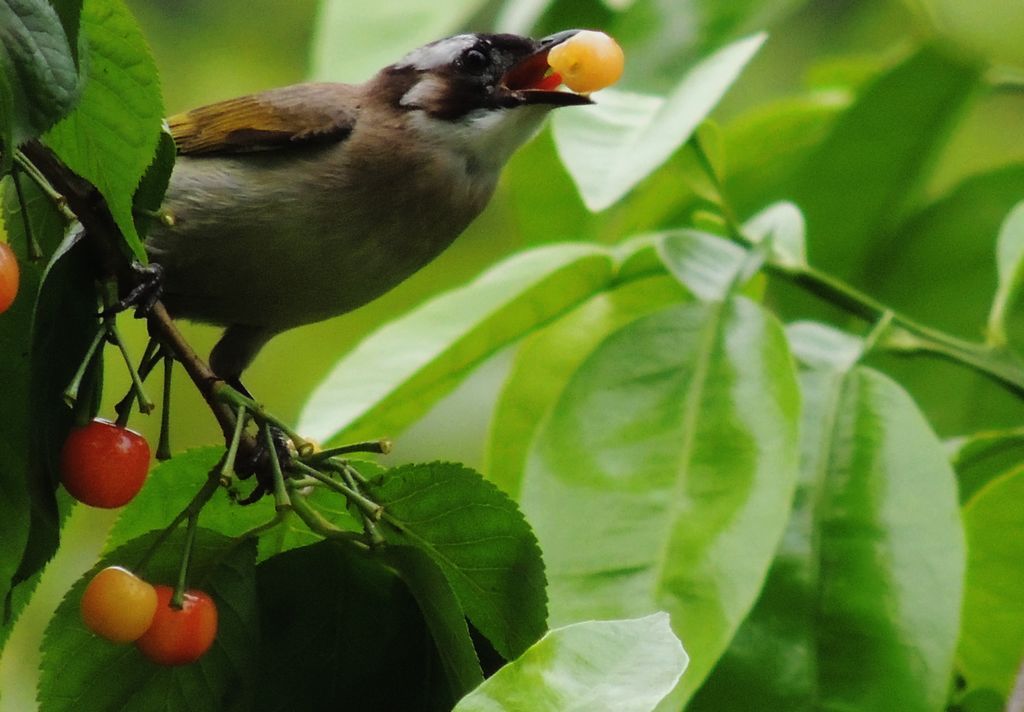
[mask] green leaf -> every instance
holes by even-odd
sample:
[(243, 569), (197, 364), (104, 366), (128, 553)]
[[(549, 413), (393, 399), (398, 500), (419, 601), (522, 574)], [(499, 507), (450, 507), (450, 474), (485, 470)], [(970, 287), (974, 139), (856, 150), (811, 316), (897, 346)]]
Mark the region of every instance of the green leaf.
[(1024, 351), (1024, 282), (1024, 201), (1017, 204), (1007, 217), (1001, 228), (997, 243), (997, 258), (998, 286), (990, 313), (988, 325), (990, 342), (998, 346), (1009, 345), (1019, 352)]
[(977, 491), (993, 479), (1004, 474), (1024, 460), (1024, 430), (991, 431), (976, 433), (966, 437), (956, 438), (946, 443), (952, 465), (957, 473), (961, 503), (965, 503), (971, 499)]
[(747, 262), (748, 251), (724, 238), (694, 230), (681, 230), (665, 235), (659, 246), (659, 252), (663, 262), (676, 279), (698, 298), (707, 301), (723, 299), (733, 290)]
[(79, 79), (72, 48), (68, 43), (60, 18), (50, 3), (43, 0), (0, 0), (0, 72), (3, 76), (5, 102), (10, 101), (7, 111), (0, 113), (0, 137), (4, 137), (6, 147), (18, 145), (41, 134), (72, 109), (78, 99)]
[[(965, 179), (953, 189), (903, 222), (884, 240), (890, 248), (878, 252), (868, 269), (872, 276), (865, 283), (874, 298), (930, 326), (973, 340), (981, 334), (997, 283), (993, 241), (1007, 215), (1024, 195), (1024, 164), (1017, 163)], [(1021, 399), (974, 371), (931, 359), (908, 359), (896, 356), (883, 359), (875, 357), (874, 361), (912, 393), (938, 432), (953, 434), (1014, 427), (1024, 421), (1024, 408)], [(956, 275), (956, 279), (936, 279), (936, 275)]]
[[(218, 635), (211, 649), (198, 662), (182, 667), (162, 667), (148, 661), (132, 646), (111, 644), (89, 632), (80, 621), (79, 601), (87, 583), (98, 570), (108, 565), (133, 565), (154, 540), (155, 533), (131, 541), (100, 562), (71, 588), (49, 623), (44, 641), (39, 694), (40, 708), (53, 711), (110, 710), (147, 712), (157, 709), (177, 709), (223, 711), (245, 696), (254, 684), (258, 635), (254, 568), (255, 548), (252, 542), (238, 542), (201, 527), (192, 556), (190, 586), (204, 590), (213, 597), (218, 609)], [(172, 585), (176, 579), (185, 534), (181, 529), (163, 545), (148, 567), (145, 578), (151, 582)]]
[(322, 3), (312, 45), (312, 76), (319, 80), (362, 82), (374, 75), (377, 71), (397, 61), (406, 53), (424, 44), (455, 33), (466, 24), (485, 3), (481, 0), (451, 0), (445, 3), (438, 3), (427, 0), (402, 0), (364, 5), (355, 13), (351, 5), (343, 0), (328, 0)]
[(662, 276), (637, 280), (598, 294), (548, 327), (532, 335), (519, 347), (510, 372), (505, 381), (491, 425), (485, 470), (487, 477), (512, 497), (517, 497), (530, 445), (540, 425), (539, 415), (547, 412), (557, 400), (565, 385), (580, 364), (606, 336), (626, 324), (672, 303), (686, 300), (687, 294), (674, 279)]
[(176, 159), (176, 147), (172, 137), (168, 132), (162, 130), (155, 156), (143, 176), (133, 198), (133, 208), (137, 233), (144, 238), (148, 231), (153, 219), (150, 214), (159, 213)]
[(77, 66), (79, 47), (80, 22), (83, 0), (49, 0), (60, 19), (71, 54)]
[(14, 151), (6, 149), (15, 145), (14, 140), (14, 128), (12, 119), (7, 117), (13, 117), (15, 110), (15, 100), (11, 80), (8, 74), (5, 55), (0, 50), (0, 117), (4, 117), (0, 121), (0, 178), (9, 174), (12, 170), (14, 163)]
[(826, 139), (836, 119), (849, 106), (851, 99), (849, 93), (832, 91), (790, 98), (756, 106), (724, 127), (725, 154), (730, 158), (724, 191), (737, 215), (748, 215), (770, 203), (791, 198), (791, 182), (816, 147)]
[[(27, 205), (24, 212), (9, 181), (4, 192), (4, 223), (21, 269), (19, 294), (11, 308), (0, 319), (0, 343), (5, 344), (5, 357), (0, 364), (0, 380), (4, 385), (4, 405), (0, 421), (0, 529), (5, 544), (0, 555), (0, 596), (6, 594), (9, 582), (25, 581), (48, 560), (57, 546), (58, 518), (54, 490), (57, 481), (56, 458), (72, 418), (61, 396), (98, 326), (90, 256), (81, 244), (73, 249), (64, 239), (64, 223), (51, 202), (25, 175), (20, 177)], [(28, 254), (26, 220), (45, 257), (33, 260)]]
[[(0, 409), (0, 539), (4, 544), (0, 549), (0, 601), (5, 601), (13, 578), (20, 564), (28, 538), (31, 504), (28, 487), (31, 428), (28, 415), (31, 407), (31, 326), (36, 297), (45, 265), (41, 260), (30, 261), (23, 227), (24, 213), (19, 209), (9, 177), (4, 184), (4, 225), (10, 245), (19, 263), (20, 275), (19, 293), (12, 305), (0, 319), (0, 343), (4, 344), (4, 356), (0, 361), (0, 383), (4, 384), (4, 407)], [(28, 208), (40, 217), (38, 228), (42, 231), (42, 220), (52, 221), (51, 229), (44, 230), (42, 235), (50, 239), (61, 232), (49, 206), (34, 191)], [(0, 619), (0, 626), (8, 622)]]
[(515, 661), (505, 666), (456, 705), (454, 712), (521, 712), (651, 712), (672, 689), (689, 663), (686, 653), (673, 632), (667, 614), (660, 613), (634, 620), (588, 621), (552, 630)]
[(416, 603), (400, 579), (367, 555), (333, 542), (322, 542), (271, 558), (256, 568), (262, 637), (254, 710), (307, 710), (330, 709), (373, 710), (421, 710), (431, 712), (451, 709), (454, 700), (444, 683), (438, 653)]
[(81, 100), (75, 110), (48, 133), (44, 140), (72, 170), (95, 185), (103, 196), (134, 257), (144, 264), (148, 259), (135, 228), (132, 210), (134, 193), (154, 156), (160, 136), (163, 111), (156, 67), (137, 24), (121, 0), (85, 0), (81, 18), (84, 46), (87, 53), (85, 63), (89, 71)]
[(787, 519), (798, 466), (797, 433), (800, 406), (794, 369), (780, 325), (758, 306), (740, 297), (725, 302), (671, 307), (633, 322), (606, 339), (576, 372), (539, 432), (528, 461), (520, 501), (540, 540), (548, 570), (551, 619), (556, 624), (591, 618), (616, 618), (666, 610), (672, 615), (673, 627), (692, 656), (691, 667), (671, 700), (678, 708), (697, 689), (755, 601)]
[(801, 363), (811, 368), (835, 369), (845, 371), (853, 367), (863, 357), (866, 344), (864, 339), (822, 323), (807, 321), (797, 321), (786, 326), (786, 334), (794, 354)]
[(438, 655), (444, 668), (453, 699), (459, 699), (483, 682), (483, 674), (463, 612), (456, 596), (439, 566), (424, 552), (414, 547), (388, 546), (379, 551), (380, 558), (393, 568), (415, 598), (436, 645)]
[(613, 263), (610, 251), (599, 246), (582, 244), (563, 244), (542, 247), (504, 260), (467, 285), (441, 295), (376, 331), (342, 359), (314, 392), (300, 415), (298, 431), (326, 443), (350, 442), (398, 433), (449, 391), (477, 365), (504, 346), (553, 319), (605, 287), (612, 280)]
[(611, 206), (668, 159), (683, 145), (724, 95), (765, 40), (765, 35), (759, 34), (737, 42), (717, 52), (690, 71), (665, 99), (611, 90), (599, 92), (596, 105), (557, 113), (553, 119), (554, 134), (559, 154), (575, 181), (588, 208), (596, 212)]
[[(28, 416), (30, 431), (29, 490), (32, 500), (32, 525), (25, 555), (16, 580), (25, 580), (39, 570), (52, 557), (58, 545), (59, 517), (54, 493), (59, 483), (59, 452), (74, 421), (73, 411), (66, 405), (63, 394), (81, 363), (99, 327), (94, 271), (94, 256), (85, 242), (79, 240), (82, 232), (75, 226), (70, 226), (65, 238), (54, 253), (43, 276), (34, 311), (31, 332), (31, 399)], [(97, 393), (93, 401), (82, 404), (88, 416), (95, 415), (99, 402)]]
[(899, 385), (874, 370), (848, 364), (847, 369), (823, 368), (805, 373), (801, 381), (804, 397), (802, 470), (791, 520), (760, 600), (691, 707), (694, 711), (743, 708), (754, 698), (765, 709), (805, 710), (842, 709), (885, 712), (942, 709), (946, 700), (957, 637), (964, 564), (964, 547), (953, 473), (937, 439), (912, 400)]
[(788, 201), (770, 205), (745, 223), (743, 233), (756, 243), (769, 242), (773, 261), (787, 268), (799, 268), (807, 266), (805, 225), (803, 216), (798, 207)]
[(932, 161), (979, 81), (980, 69), (933, 47), (925, 46), (866, 87), (856, 102), (836, 121), (828, 138), (816, 148), (791, 186), (788, 197), (804, 211), (815, 261), (825, 270), (844, 276), (859, 276), (872, 250), (884, 244), (885, 230), (893, 226), (921, 184)]
[(1024, 578), (1024, 481), (1024, 467), (1018, 467), (989, 482), (974, 495), (964, 508), (963, 514), (968, 544), (967, 576), (963, 610), (962, 632), (957, 655), (958, 664), (971, 687), (990, 687), (1006, 695), (1012, 690), (1024, 646), (1024, 609), (1021, 605), (1021, 582)]
[(516, 505), (492, 484), (470, 469), (454, 464), (434, 463), (425, 465), (407, 465), (386, 472), (367, 487), (367, 495), (384, 507), (382, 533), (388, 543), (418, 548), (427, 554), (444, 573), (468, 618), (505, 659), (514, 659), (539, 638), (546, 628), (546, 604), (544, 567), (536, 539)]

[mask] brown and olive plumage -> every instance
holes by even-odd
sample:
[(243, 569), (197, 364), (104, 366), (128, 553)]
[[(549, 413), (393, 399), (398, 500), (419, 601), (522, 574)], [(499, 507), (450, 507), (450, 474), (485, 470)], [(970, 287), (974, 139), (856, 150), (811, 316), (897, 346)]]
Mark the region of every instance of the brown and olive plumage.
[(529, 89), (544, 74), (546, 50), (574, 34), (568, 31), (539, 42), (511, 35), (460, 35), (419, 48), (361, 85), (313, 83), (285, 87), (200, 108), (168, 120), (179, 154), (163, 205), (174, 225), (155, 227), (146, 242), (151, 258), (164, 268), (164, 302), (173, 315), (228, 327), (210, 359), (214, 370), (223, 377), (236, 378), (270, 337), (287, 329), (351, 311), (391, 289), (442, 252), (486, 206), (505, 161), (537, 130), (550, 108), (589, 102), (577, 94)]

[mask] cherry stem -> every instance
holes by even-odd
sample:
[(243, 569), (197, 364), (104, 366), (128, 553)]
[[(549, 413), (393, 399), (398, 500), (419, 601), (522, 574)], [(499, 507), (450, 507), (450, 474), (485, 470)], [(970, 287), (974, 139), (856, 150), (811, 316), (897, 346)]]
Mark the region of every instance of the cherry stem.
[[(140, 378), (145, 381), (158, 361), (158, 342), (152, 338), (148, 342), (139, 366), (138, 371)], [(125, 426), (137, 394), (134, 383), (123, 398), (113, 407), (118, 414), (118, 422)]]
[(384, 508), (365, 497), (354, 488), (342, 483), (319, 471), (301, 462), (296, 461), (291, 464), (303, 473), (315, 479), (344, 496), (357, 506), (360, 510), (374, 521), (379, 521)]
[(165, 542), (170, 535), (182, 522), (191, 517), (198, 514), (215, 493), (220, 484), (217, 468), (215, 467), (208, 475), (207, 480), (192, 499), (160, 533), (152, 544), (139, 560), (133, 570), (142, 574), (153, 556)]
[(326, 468), (346, 476), (346, 479), (353, 478), (360, 486), (366, 486), (370, 481), (365, 477), (354, 467), (349, 462), (342, 460), (330, 460), (323, 464)]
[(283, 431), (294, 444), (300, 456), (307, 456), (312, 453), (313, 445), (277, 417), (265, 410), (260, 404), (223, 382), (218, 382), (216, 390), (216, 396), (220, 401), (229, 403), (237, 407), (243, 405), (250, 410), (253, 416), (264, 423), (272, 425)]
[(324, 450), (315, 453), (303, 460), (310, 464), (318, 464), (337, 456), (348, 454), (357, 453), (387, 454), (391, 452), (392, 448), (392, 442), (388, 439), (377, 439), (379, 440), (367, 441)]
[[(361, 511), (361, 516), (365, 532), (369, 536), (372, 546), (378, 546), (384, 544), (385, 540), (381, 534), (375, 520), (368, 515), (365, 511)], [(342, 470), (342, 475), (349, 487), (355, 490), (359, 489), (355, 478), (352, 473), (356, 471), (353, 468), (347, 467)]]
[[(133, 385), (139, 402), (139, 407), (140, 411), (146, 414), (152, 412), (155, 407), (154, 403), (148, 397), (144, 389), (142, 379), (137, 369), (135, 368), (125, 343), (120, 334), (115, 322), (112, 317), (108, 322), (108, 331), (121, 353), (132, 380)], [(120, 425), (121, 416), (119, 414), (118, 423)], [(127, 417), (125, 414), (125, 419), (127, 422)]]
[(264, 443), (267, 449), (270, 461), (273, 478), (275, 507), (278, 512), (285, 511), (291, 508), (290, 498), (285, 484), (284, 477), (281, 466), (271, 432), (269, 424), (264, 423), (261, 429), (264, 437)]
[(26, 239), (29, 258), (33, 261), (39, 260), (42, 256), (42, 252), (33, 230), (21, 181), (20, 173), (22, 169), (19, 163), (15, 163), (11, 172), (17, 198), (22, 214), (22, 223), (24, 228)]
[(223, 483), (228, 484), (236, 477), (234, 467), (241, 437), (247, 418), (247, 411), (245, 405), (240, 405), (237, 411), (235, 425), (231, 440), (225, 457), (223, 461), (220, 473)]
[(197, 530), (199, 511), (189, 513), (185, 541), (183, 549), (178, 579), (170, 602), (172, 607), (179, 610), (183, 607), (185, 594), (188, 586), (188, 576), (192, 553), (194, 546)]
[(101, 324), (80, 363), (71, 381), (63, 393), (63, 398), (69, 407), (74, 407), (77, 402), (82, 381), (86, 371), (90, 364), (97, 349), (106, 336), (107, 332), (107, 328), (106, 324)]
[(233, 538), (238, 542), (243, 542), (248, 539), (253, 538), (257, 538), (281, 525), (287, 518), (289, 512), (275, 512), (274, 518), (260, 525), (254, 527)]
[[(69, 223), (77, 219), (75, 213), (69, 209), (67, 198), (53, 187), (50, 182), (34, 164), (31, 160), (20, 151), (16, 151), (14, 157), (16, 165), (29, 176), (42, 192), (51, 200), (58, 211)], [(19, 200), (24, 210), (25, 204), (19, 194)], [(18, 190), (17, 179), (15, 179), (16, 190)], [(18, 174), (12, 171), (15, 176)]]
[(155, 456), (160, 461), (171, 459), (170, 435), (171, 392), (172, 378), (174, 360), (172, 354), (168, 353), (163, 356), (164, 369), (163, 373), (164, 377), (161, 420), (161, 427), (158, 445)]
[(292, 500), (292, 509), (306, 525), (310, 530), (326, 539), (341, 539), (368, 548), (360, 539), (359, 535), (353, 532), (342, 530), (329, 521), (318, 511), (309, 505), (303, 496), (297, 494)]

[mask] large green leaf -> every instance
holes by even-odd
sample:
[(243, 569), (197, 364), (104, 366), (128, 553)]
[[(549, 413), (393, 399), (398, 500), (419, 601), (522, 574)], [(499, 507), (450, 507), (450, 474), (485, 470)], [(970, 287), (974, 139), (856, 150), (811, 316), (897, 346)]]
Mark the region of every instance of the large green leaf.
[(407, 52), (419, 46), (454, 33), (464, 26), (485, 3), (481, 0), (451, 0), (442, 4), (425, 0), (401, 0), (361, 5), (356, 11), (350, 3), (341, 0), (329, 0), (322, 2), (312, 47), (312, 77), (323, 80), (361, 82), (369, 78), (380, 69), (397, 61)]
[(997, 270), (999, 281), (988, 324), (990, 341), (999, 345), (1009, 345), (1019, 352), (1024, 352), (1024, 268), (1024, 202), (1017, 204), (1007, 217), (1001, 228), (996, 246), (997, 258)]
[[(31, 429), (28, 415), (31, 407), (31, 326), (36, 297), (45, 265), (39, 260), (29, 261), (23, 226), (24, 215), (17, 207), (13, 189), (4, 190), (5, 226), (10, 244), (19, 263), (20, 275), (19, 293), (12, 305), (0, 318), (0, 341), (4, 346), (4, 356), (0, 361), (0, 380), (4, 385), (4, 406), (0, 411), (0, 539), (5, 543), (0, 549), (0, 601), (6, 600), (11, 581), (19, 567), (28, 538), (31, 504), (28, 487), (28, 480)], [(44, 231), (48, 235), (59, 234), (59, 227), (52, 214), (44, 211), (43, 215), (52, 221), (54, 229)], [(41, 198), (37, 195), (33, 200), (38, 204)], [(9, 178), (4, 188), (11, 188)]]
[[(59, 452), (74, 421), (72, 410), (66, 406), (63, 395), (86, 354), (98, 327), (93, 255), (88, 244), (78, 239), (81, 233), (73, 226), (51, 258), (38, 293), (32, 324), (31, 376), (29, 489), (32, 500), (32, 526), (26, 552), (17, 578), (23, 580), (33, 575), (50, 559), (58, 545), (58, 511), (54, 493), (59, 481)], [(81, 403), (87, 415), (94, 415), (99, 403), (98, 392), (91, 401)]]
[(846, 363), (848, 370), (822, 365), (802, 377), (804, 404), (802, 469), (792, 517), (761, 598), (693, 704), (693, 710), (746, 709), (904, 711), (941, 709), (946, 699), (957, 636), (963, 572), (964, 548), (953, 474), (939, 442), (911, 399), (897, 384), (876, 371)]
[(1012, 689), (1024, 649), (1024, 607), (1021, 603), (1021, 582), (1024, 577), (1024, 469), (1019, 466), (981, 488), (963, 509), (968, 546), (967, 581), (964, 599), (962, 633), (957, 655), (958, 664), (971, 687), (990, 687), (1006, 695)]
[[(0, 418), (0, 533), (5, 544), (0, 553), (0, 595), (4, 595), (13, 576), (16, 583), (30, 577), (51, 555), (57, 544), (56, 477), (55, 458), (70, 422), (70, 413), (61, 396), (99, 324), (94, 318), (96, 308), (88, 252), (64, 242), (64, 224), (50, 200), (22, 175), (27, 210), (22, 211), (13, 188), (4, 192), (5, 227), (21, 268), (20, 292), (12, 307), (0, 317), (0, 342), (5, 345), (5, 357), (0, 364), (0, 379), (4, 384), (4, 406)], [(26, 220), (44, 256), (31, 260), (27, 243)]]
[[(47, 629), (44, 641), (39, 694), (40, 708), (53, 711), (108, 710), (149, 712), (156, 709), (207, 710), (221, 712), (247, 697), (256, 677), (258, 629), (254, 568), (255, 548), (253, 542), (241, 542), (205, 529), (199, 529), (191, 562), (190, 586), (204, 590), (213, 597), (218, 609), (218, 635), (211, 649), (198, 662), (182, 667), (162, 667), (148, 661), (132, 646), (114, 645), (92, 634), (80, 621), (79, 602), (86, 585), (100, 568), (109, 565), (133, 565), (154, 540), (155, 533), (131, 541), (109, 555), (74, 585), (58, 608)], [(146, 569), (146, 580), (171, 585), (176, 582), (185, 532), (180, 531), (165, 543)]]
[[(4, 112), (0, 113), (0, 137), (16, 146), (42, 133), (71, 110), (78, 98), (79, 80), (73, 48), (69, 43), (59, 16), (52, 5), (44, 0), (1, 0), (0, 5), (0, 71), (3, 75)], [(11, 147), (4, 146), (8, 153)]]
[(70, 168), (96, 186), (106, 201), (135, 258), (145, 264), (147, 257), (137, 233), (132, 212), (134, 193), (154, 156), (160, 136), (163, 110), (156, 67), (138, 25), (121, 0), (86, 0), (82, 8), (81, 23), (88, 73), (81, 100), (75, 110), (48, 133), (44, 140)]
[(836, 121), (828, 138), (813, 152), (790, 188), (789, 198), (805, 212), (814, 262), (828, 270), (846, 276), (859, 276), (870, 253), (883, 242), (885, 228), (893, 226), (920, 184), (966, 101), (976, 87), (981, 69), (927, 45), (870, 84), (855, 103)]
[(608, 338), (578, 369), (539, 432), (527, 464), (520, 500), (539, 537), (548, 569), (551, 618), (554, 625), (590, 618), (619, 618), (666, 610), (673, 616), (673, 626), (692, 656), (691, 666), (672, 700), (678, 705), (695, 692), (755, 601), (787, 519), (798, 466), (797, 432), (800, 405), (794, 369), (781, 328), (764, 310), (741, 297), (722, 302), (671, 307), (633, 322)]
[(547, 412), (556, 401), (572, 374), (601, 341), (617, 329), (668, 304), (686, 299), (686, 293), (674, 279), (662, 276), (638, 280), (599, 294), (548, 327), (532, 335), (520, 346), (501, 393), (491, 425), (485, 471), (488, 478), (512, 496), (517, 497), (530, 444), (540, 424), (540, 415)]
[(682, 146), (716, 105), (763, 43), (766, 37), (762, 34), (744, 39), (720, 50), (691, 70), (666, 98), (608, 90), (598, 93), (595, 105), (555, 114), (553, 121), (554, 134), (559, 154), (575, 181), (588, 208), (595, 212), (610, 207), (667, 160)]
[(515, 658), (544, 634), (547, 619), (544, 567), (536, 538), (514, 502), (478, 474), (458, 464), (434, 463), (426, 465), (408, 465), (385, 472), (366, 488), (368, 494), (384, 508), (382, 533), (388, 543), (416, 548), (426, 553), (443, 572), (468, 618), (506, 660)]
[(259, 565), (257, 575), (262, 641), (254, 710), (318, 710), (322, 709), (443, 711), (450, 709), (455, 700), (444, 683), (438, 652), (413, 597), (399, 578), (362, 552), (331, 542), (323, 542), (275, 556)]
[[(1010, 210), (1024, 197), (1024, 164), (1017, 163), (966, 179), (947, 194), (907, 219), (886, 240), (889, 246), (870, 262), (870, 294), (879, 300), (925, 323), (972, 340), (982, 337), (992, 295), (997, 288), (996, 262), (993, 258), (996, 235)], [(1014, 427), (1024, 421), (1024, 401), (973, 371), (940, 361), (891, 357), (875, 361), (912, 393), (940, 434), (955, 434)], [(956, 279), (938, 279), (936, 275), (956, 275)]]
[(315, 391), (300, 414), (298, 431), (322, 441), (350, 441), (396, 434), (424, 412), (486, 358), (504, 346), (566, 312), (613, 281), (613, 254), (597, 245), (563, 244), (543, 247), (507, 259), (462, 288), (441, 295), (376, 331), (342, 359)]
[(550, 631), (518, 659), (504, 667), (456, 705), (454, 712), (651, 712), (672, 690), (688, 663), (686, 652), (673, 633), (668, 616), (661, 613), (634, 620), (590, 621), (570, 625)]

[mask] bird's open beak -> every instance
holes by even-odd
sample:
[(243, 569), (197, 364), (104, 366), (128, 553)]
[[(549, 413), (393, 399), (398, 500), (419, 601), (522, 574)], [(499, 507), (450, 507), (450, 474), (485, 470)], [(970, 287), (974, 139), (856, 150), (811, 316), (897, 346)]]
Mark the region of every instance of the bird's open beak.
[(577, 34), (580, 30), (561, 31), (537, 41), (535, 50), (510, 68), (502, 78), (501, 86), (524, 104), (545, 104), (556, 106), (584, 105), (593, 103), (588, 96), (574, 93), (566, 89), (557, 90), (560, 81), (557, 77), (553, 77), (548, 64), (548, 53), (552, 48)]

